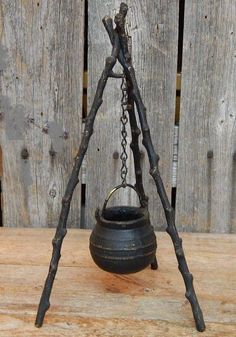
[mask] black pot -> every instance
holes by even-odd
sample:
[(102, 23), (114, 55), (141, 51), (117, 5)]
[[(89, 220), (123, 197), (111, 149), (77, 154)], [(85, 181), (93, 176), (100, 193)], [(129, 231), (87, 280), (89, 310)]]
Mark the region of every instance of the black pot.
[[(109, 272), (121, 274), (125, 274), (137, 272), (145, 268), (153, 262), (155, 258), (157, 245), (156, 242), (156, 237), (153, 228), (150, 223), (148, 208), (142, 207), (120, 206), (105, 208), (108, 198), (105, 202), (104, 206), (102, 210), (97, 209), (95, 216), (97, 221), (96, 225), (91, 234), (90, 239), (90, 249), (91, 255), (95, 263), (102, 269)], [(111, 194), (121, 186), (119, 186), (113, 190)]]

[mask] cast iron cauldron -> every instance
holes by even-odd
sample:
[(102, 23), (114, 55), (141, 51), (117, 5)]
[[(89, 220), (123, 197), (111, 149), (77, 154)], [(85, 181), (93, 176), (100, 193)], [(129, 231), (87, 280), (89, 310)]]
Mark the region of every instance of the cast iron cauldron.
[[(149, 214), (147, 207), (119, 206), (110, 207), (106, 208), (106, 204), (113, 193), (124, 185), (119, 185), (111, 191), (103, 206), (102, 210), (97, 209), (95, 215), (97, 222), (90, 237), (90, 253), (95, 263), (102, 269), (109, 272), (121, 274), (125, 274), (137, 272), (145, 268), (154, 261), (157, 247), (156, 238), (153, 228), (150, 223)], [(137, 192), (134, 186), (126, 184)]]

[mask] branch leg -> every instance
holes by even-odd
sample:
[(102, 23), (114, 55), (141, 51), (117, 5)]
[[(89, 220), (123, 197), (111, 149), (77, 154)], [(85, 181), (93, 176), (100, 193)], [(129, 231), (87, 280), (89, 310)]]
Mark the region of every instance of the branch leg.
[(66, 234), (66, 228), (67, 220), (70, 208), (70, 204), (74, 190), (79, 181), (78, 178), (81, 165), (85, 154), (87, 150), (90, 138), (93, 132), (94, 121), (98, 110), (102, 103), (102, 97), (105, 86), (109, 77), (112, 77), (112, 70), (116, 62), (119, 50), (118, 43), (118, 38), (116, 35), (111, 56), (106, 59), (106, 64), (99, 81), (93, 103), (89, 114), (85, 123), (85, 127), (80, 146), (76, 156), (74, 166), (66, 188), (65, 194), (62, 200), (62, 206), (59, 221), (54, 238), (52, 242), (53, 248), (52, 256), (48, 273), (40, 301), (35, 323), (36, 327), (41, 327), (43, 323), (44, 317), (46, 312), (50, 306), (49, 300), (57, 270), (59, 261), (61, 256), (61, 248), (63, 240)]
[(167, 227), (166, 231), (170, 236), (172, 240), (174, 247), (180, 273), (181, 273), (184, 280), (186, 291), (185, 296), (190, 302), (197, 330), (201, 332), (205, 330), (205, 325), (203, 316), (195, 291), (193, 284), (193, 276), (190, 272), (187, 263), (182, 245), (182, 240), (179, 236), (175, 224), (174, 215), (174, 211), (169, 202), (164, 186), (157, 166), (149, 170), (156, 184), (157, 190), (161, 200), (164, 209), (167, 222)]
[(133, 95), (134, 99), (139, 115), (140, 122), (142, 130), (143, 138), (143, 144), (147, 151), (149, 159), (150, 165), (150, 173), (155, 181), (156, 187), (162, 203), (164, 209), (167, 222), (167, 227), (166, 231), (170, 236), (172, 240), (174, 247), (176, 256), (178, 263), (179, 269), (182, 275), (185, 284), (186, 290), (185, 296), (189, 301), (191, 305), (194, 318), (197, 330), (201, 332), (205, 330), (205, 325), (202, 312), (199, 304), (197, 298), (194, 288), (193, 283), (193, 277), (189, 270), (184, 253), (182, 246), (182, 240), (179, 236), (175, 224), (174, 211), (170, 204), (159, 172), (158, 165), (159, 156), (155, 153), (151, 138), (150, 131), (147, 121), (146, 116), (146, 109), (142, 101), (138, 86), (136, 81), (134, 69), (131, 64), (127, 68), (133, 88)]
[(141, 155), (139, 145), (139, 141), (138, 139), (141, 132), (137, 124), (136, 116), (135, 114), (134, 101), (132, 95), (131, 96), (132, 88), (131, 83), (126, 79), (127, 88), (128, 100), (127, 109), (129, 116), (130, 126), (131, 130), (131, 134), (132, 140), (130, 146), (133, 152), (134, 164), (136, 182), (135, 186), (141, 197), (142, 202), (142, 206), (146, 207), (148, 204), (148, 198), (145, 193), (143, 185), (142, 171), (141, 164)]
[[(132, 66), (128, 66), (124, 69), (129, 72), (129, 76), (131, 80), (134, 85), (133, 94), (134, 100), (138, 110), (143, 136), (143, 143), (147, 151), (149, 157), (150, 165), (150, 172), (155, 182), (158, 194), (159, 194), (165, 213), (167, 222), (167, 227), (166, 231), (170, 236), (172, 240), (174, 247), (176, 256), (178, 263), (178, 268), (182, 275), (185, 284), (186, 290), (185, 296), (190, 302), (196, 326), (197, 330), (201, 332), (205, 331), (205, 325), (203, 315), (199, 304), (197, 298), (193, 284), (193, 277), (188, 268), (187, 262), (184, 253), (182, 245), (182, 240), (179, 236), (175, 225), (174, 212), (170, 204), (159, 172), (158, 165), (159, 156), (155, 153), (151, 138), (150, 131), (147, 123), (146, 116), (146, 109), (143, 104), (139, 91)], [(155, 268), (155, 262), (150, 266)]]
[[(129, 118), (131, 131), (132, 140), (130, 146), (132, 150), (133, 153), (134, 163), (136, 182), (135, 186), (141, 197), (142, 202), (142, 206), (147, 207), (148, 205), (148, 198), (145, 193), (143, 185), (142, 171), (141, 164), (141, 155), (139, 145), (139, 141), (138, 139), (141, 132), (137, 124), (134, 105), (134, 100), (131, 93), (132, 91), (132, 87), (130, 82), (126, 79), (127, 87), (128, 99), (127, 110), (129, 114)], [(151, 264), (151, 269), (154, 270), (158, 269), (157, 257), (156, 259), (156, 256), (154, 260)]]

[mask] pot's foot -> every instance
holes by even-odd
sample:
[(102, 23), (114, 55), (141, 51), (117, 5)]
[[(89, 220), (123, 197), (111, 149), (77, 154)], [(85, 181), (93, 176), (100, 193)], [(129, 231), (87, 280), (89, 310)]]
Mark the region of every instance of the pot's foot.
[(153, 270), (157, 270), (158, 268), (158, 264), (156, 256), (151, 264), (151, 269)]

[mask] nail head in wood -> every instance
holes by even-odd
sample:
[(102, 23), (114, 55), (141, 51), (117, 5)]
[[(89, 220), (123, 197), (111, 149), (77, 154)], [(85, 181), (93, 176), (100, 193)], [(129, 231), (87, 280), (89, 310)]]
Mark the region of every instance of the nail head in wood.
[(27, 149), (28, 148), (23, 148), (21, 152), (21, 158), (25, 160), (28, 159), (29, 155), (29, 153)]
[(207, 153), (207, 158), (211, 159), (212, 157), (213, 159), (213, 151), (211, 150), (210, 149)]
[(113, 154), (113, 159), (117, 159), (116, 160), (119, 158), (119, 154), (118, 151), (115, 151)]
[(49, 154), (53, 159), (56, 155), (56, 152), (52, 149), (49, 150)]

